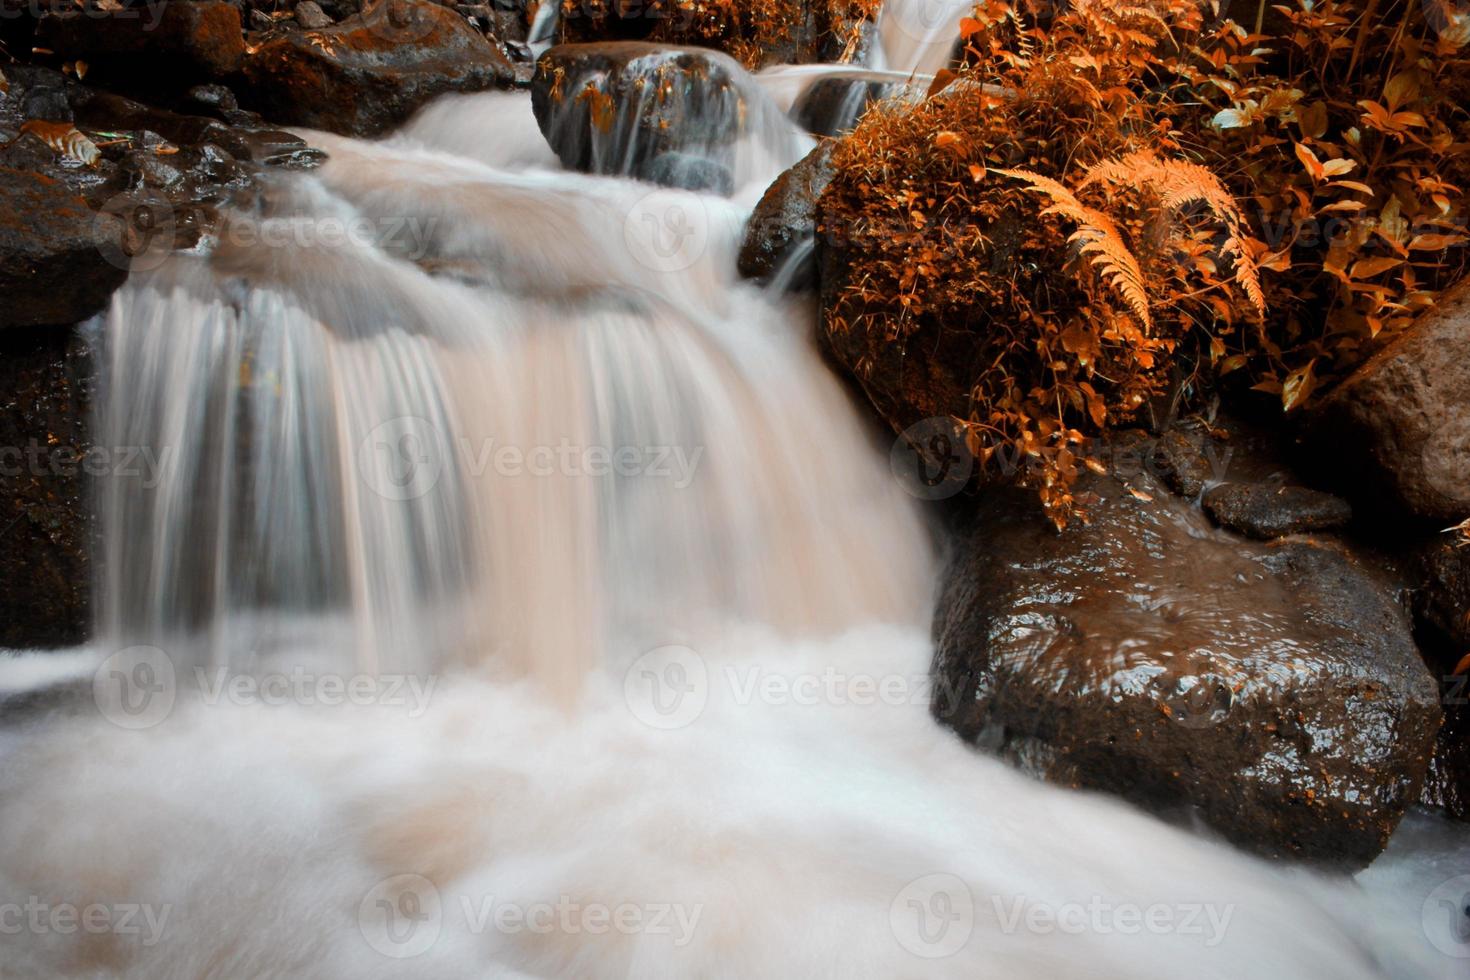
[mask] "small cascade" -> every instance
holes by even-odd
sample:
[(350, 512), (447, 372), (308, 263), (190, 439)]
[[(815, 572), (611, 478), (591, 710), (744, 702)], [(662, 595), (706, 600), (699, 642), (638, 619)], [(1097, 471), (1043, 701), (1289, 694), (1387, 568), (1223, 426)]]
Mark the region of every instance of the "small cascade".
[(525, 96), (490, 94), (442, 102), (386, 144), (312, 135), (332, 156), (319, 175), (280, 180), (263, 214), (234, 216), (211, 258), (179, 257), (120, 291), (105, 324), (106, 378), (100, 425), (116, 445), (167, 445), (177, 453), (158, 485), (111, 480), (102, 501), (105, 546), (102, 633), (111, 645), (145, 643), (232, 665), (308, 642), (327, 644), (364, 670), (429, 671), (447, 662), (485, 663), (543, 675), (562, 688), (600, 664), (745, 622), (796, 634), (833, 632), (857, 621), (917, 618), (927, 595), (927, 555), (917, 517), (868, 447), (868, 435), (811, 346), (808, 311), (735, 281), (734, 260), (745, 212), (720, 196), (520, 167), (545, 151), (516, 140), (531, 112)]

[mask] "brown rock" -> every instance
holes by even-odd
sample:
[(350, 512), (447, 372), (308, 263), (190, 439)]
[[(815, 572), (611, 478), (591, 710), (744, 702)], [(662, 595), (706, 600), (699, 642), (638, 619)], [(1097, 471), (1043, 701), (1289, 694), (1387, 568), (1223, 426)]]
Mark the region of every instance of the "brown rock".
[(1352, 475), (1366, 478), (1413, 515), (1451, 523), (1470, 516), (1470, 357), (1470, 284), (1469, 280), (1442, 296), (1437, 307), (1425, 313), (1401, 336), (1356, 371), (1323, 402), (1310, 426), (1319, 453)]
[(935, 617), (937, 716), (965, 737), (1052, 783), (1117, 793), (1153, 812), (1200, 820), (1230, 840), (1259, 852), (1359, 868), (1378, 854), (1407, 806), (1418, 800), (1440, 715), (1436, 684), (1419, 656), (1395, 593), (1347, 552), (1302, 540), (1265, 547), (1212, 529), (1196, 510), (1141, 473), (1131, 484), (1146, 500), (1111, 478), (1086, 477), (1078, 489), (1098, 496), (1088, 507), (1091, 521), (1055, 533), (1028, 492), (996, 489), (983, 493), (974, 522), (959, 539)]
[(1346, 501), (1330, 494), (1298, 486), (1231, 482), (1212, 487), (1204, 493), (1201, 502), (1204, 509), (1220, 525), (1257, 539), (1267, 540), (1288, 535), (1336, 529), (1347, 525), (1352, 520), (1352, 508)]
[(169, 75), (173, 83), (213, 80), (239, 70), (244, 60), (245, 50), (241, 17), (235, 5), (217, 0), (175, 0), (161, 5), (137, 5), (106, 11), (91, 7), (83, 11), (44, 14), (37, 25), (37, 43), (68, 59), (83, 59), (89, 63), (89, 76), (99, 79), (148, 73)]
[(359, 14), (323, 30), (290, 33), (267, 40), (246, 59), (245, 71), (251, 85), (239, 93), (273, 121), (359, 136), (376, 136), (401, 123), (428, 101), (447, 92), (468, 92), (514, 85), (515, 71), (503, 54), (456, 12), (425, 0), (378, 0)]
[[(831, 162), (833, 143), (824, 142), (774, 182), (753, 211), (748, 223), (738, 263), (741, 274), (750, 278), (765, 280), (781, 270), (798, 250), (812, 245), (815, 232), (817, 203), (835, 172)], [(795, 275), (792, 283), (799, 287), (816, 287), (815, 263), (808, 257), (805, 270)]]
[(105, 250), (120, 232), (111, 217), (100, 216), (60, 182), (40, 174), (0, 167), (0, 297), (0, 327), (67, 324), (83, 320), (102, 310), (112, 292), (127, 278), (125, 264), (109, 262)]

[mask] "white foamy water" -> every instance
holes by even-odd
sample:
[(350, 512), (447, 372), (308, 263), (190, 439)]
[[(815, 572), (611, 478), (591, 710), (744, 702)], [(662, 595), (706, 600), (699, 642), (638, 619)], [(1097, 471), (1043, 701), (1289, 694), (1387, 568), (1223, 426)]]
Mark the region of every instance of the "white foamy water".
[(181, 257), (131, 280), (104, 319), (99, 443), (151, 447), (167, 465), (108, 480), (99, 505), (105, 539), (99, 639), (88, 651), (0, 660), (0, 976), (9, 977), (909, 977), (1454, 977), (1462, 964), (1433, 947), (1420, 916), (1428, 874), (1406, 858), (1362, 889), (1265, 865), (1100, 798), (1039, 785), (974, 752), (930, 720), (926, 628), (934, 564), (926, 525), (811, 341), (815, 310), (736, 282), (733, 257), (753, 184), (728, 199), (555, 171), (520, 95), (446, 99), (379, 145), (315, 135), (333, 158), (321, 173), (279, 179), (263, 215), (238, 215), (211, 258)]

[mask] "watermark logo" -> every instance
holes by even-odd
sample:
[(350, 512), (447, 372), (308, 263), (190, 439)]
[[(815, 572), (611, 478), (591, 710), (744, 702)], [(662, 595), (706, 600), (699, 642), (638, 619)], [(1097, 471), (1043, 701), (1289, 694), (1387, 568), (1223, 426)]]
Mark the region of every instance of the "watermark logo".
[(1428, 895), (1422, 906), (1422, 922), (1424, 933), (1434, 947), (1447, 956), (1459, 959), (1470, 959), (1470, 875), (1461, 875), (1443, 882)]
[(139, 903), (102, 904), (49, 903), (36, 896), (29, 896), (25, 902), (11, 901), (0, 903), (0, 935), (18, 935), (24, 933), (35, 935), (74, 935), (78, 933), (94, 936), (107, 935), (137, 937), (138, 944), (144, 947), (154, 947), (162, 938), (174, 906)]
[(894, 442), (889, 455), (890, 469), (902, 488), (916, 498), (933, 501), (952, 498), (967, 486), (976, 469), (976, 459), (970, 451), (952, 419), (944, 417), (932, 417), (914, 424), (902, 432)]
[(975, 920), (973, 894), (963, 880), (952, 874), (936, 873), (921, 877), (911, 882), (896, 895), (890, 906), (890, 925), (894, 936), (904, 949), (916, 956), (928, 959), (937, 959), (952, 956), (964, 947), (973, 932)]
[(661, 730), (676, 730), (692, 724), (704, 711), (709, 698), (709, 671), (703, 658), (693, 650), (685, 646), (671, 645), (651, 650), (638, 658), (629, 668), (624, 677), (624, 693), (626, 704), (635, 717), (650, 727)]
[(1008, 901), (992, 895), (993, 910), (1001, 932), (1008, 934), (1025, 932), (1037, 935), (1067, 934), (1122, 935), (1174, 935), (1200, 937), (1205, 948), (1217, 947), (1224, 939), (1236, 905), (1193, 902), (1181, 903), (1154, 903), (1144, 906), (1132, 903), (1115, 903), (1096, 895), (1087, 901), (1052, 903), (1029, 902), (1020, 895)]
[(646, 268), (663, 273), (672, 273), (687, 270), (702, 258), (707, 248), (710, 235), (710, 218), (704, 203), (697, 194), (684, 191), (660, 190), (649, 193), (638, 200), (626, 215), (624, 223), (625, 242), (634, 259)]
[(414, 416), (401, 416), (382, 423), (370, 431), (360, 444), (357, 460), (359, 474), (371, 490), (389, 501), (406, 501), (420, 498), (432, 492), (442, 477), (446, 464), (443, 440), (437, 428), (427, 420)]
[(93, 677), (93, 698), (101, 714), (111, 722), (124, 729), (139, 730), (151, 728), (163, 722), (173, 711), (178, 691), (176, 671), (172, 659), (160, 648), (149, 646), (134, 646), (114, 653), (100, 665)]
[(358, 923), (360, 932), (371, 947), (380, 954), (394, 959), (407, 959), (419, 956), (431, 949), (438, 940), (443, 927), (443, 903), (439, 891), (429, 879), (417, 874), (400, 874), (381, 881), (365, 895), (358, 908)]
[(416, 3), (409, 0), (379, 0), (363, 12), (363, 20), (369, 33), (391, 44), (410, 44), (423, 40), (439, 27), (438, 8), (433, 5)]
[(891, 3), (884, 6), (882, 24), (885, 30), (895, 29), (911, 40), (932, 44), (947, 42), (958, 44), (960, 21), (972, 13), (975, 6), (974, 0), (909, 0), (909, 2)]
[(114, 267), (132, 272), (148, 272), (161, 266), (173, 250), (177, 228), (177, 220), (173, 206), (164, 195), (150, 188), (141, 188), (111, 198), (100, 207), (94, 219), (94, 238), (104, 259)]

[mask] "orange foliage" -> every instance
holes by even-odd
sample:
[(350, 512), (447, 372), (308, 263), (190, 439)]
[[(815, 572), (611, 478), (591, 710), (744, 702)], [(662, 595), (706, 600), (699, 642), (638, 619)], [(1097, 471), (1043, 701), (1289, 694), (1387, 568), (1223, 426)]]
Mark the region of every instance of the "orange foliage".
[(1004, 0), (986, 0), (962, 25), (968, 64), (921, 104), (894, 101), (873, 109), (837, 151), (838, 176), (824, 201), (825, 231), (861, 240), (851, 284), (829, 307), (828, 330), (877, 330), (898, 345), (927, 325), (970, 333), (976, 351), (967, 409), (953, 413), (983, 463), (998, 451), (1032, 461), (1019, 476), (1036, 485), (1049, 514), (1062, 525), (1076, 508), (1070, 490), (1088, 438), (1135, 416), (1145, 401), (1170, 389), (1197, 394), (1202, 376), (1245, 375), (1292, 410), (1326, 378), (1354, 366), (1463, 272), (1468, 78), (1456, 21), (1433, 22), (1434, 0), (1320, 0), (1307, 9), (1276, 8), (1264, 22), (1282, 36), (1256, 35), (1195, 0), (1080, 0), (1044, 25)]

